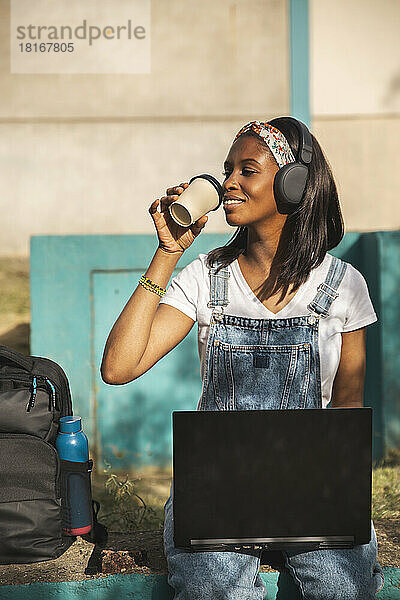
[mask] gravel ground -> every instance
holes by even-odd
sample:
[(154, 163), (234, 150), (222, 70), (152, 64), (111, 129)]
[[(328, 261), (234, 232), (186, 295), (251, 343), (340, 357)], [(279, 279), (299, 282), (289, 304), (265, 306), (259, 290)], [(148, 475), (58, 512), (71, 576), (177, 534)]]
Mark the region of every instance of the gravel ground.
[[(72, 545), (63, 555), (56, 559), (37, 563), (25, 564), (0, 565), (0, 585), (13, 585), (42, 582), (79, 581), (83, 580), (105, 578), (110, 573), (101, 573), (94, 575), (85, 575), (85, 569), (94, 548), (93, 544), (86, 541), (78, 536), (76, 540)], [(162, 529), (155, 531), (146, 531), (127, 534), (123, 534), (116, 532), (109, 532), (109, 540), (106, 548), (115, 551), (130, 551), (131, 556), (138, 556), (138, 551), (145, 551), (144, 560), (139, 560), (128, 568), (122, 568), (118, 572), (129, 573), (152, 574), (167, 574), (167, 566), (163, 551), (162, 538)], [(376, 519), (374, 523), (378, 542), (378, 559), (382, 567), (391, 567), (400, 568), (400, 520)], [(260, 572), (268, 572), (277, 570), (268, 565), (261, 565)]]

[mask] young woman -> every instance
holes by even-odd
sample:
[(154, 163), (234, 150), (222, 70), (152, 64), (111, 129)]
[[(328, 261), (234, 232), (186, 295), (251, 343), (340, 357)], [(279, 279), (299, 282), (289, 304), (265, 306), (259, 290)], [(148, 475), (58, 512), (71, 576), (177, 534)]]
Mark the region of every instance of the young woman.
[[(197, 410), (223, 410), (313, 408), (362, 406), (365, 369), (365, 327), (377, 320), (363, 276), (351, 265), (327, 253), (343, 238), (343, 224), (336, 187), (330, 168), (317, 140), (306, 130), (311, 147), (305, 149), (301, 126), (288, 116), (268, 121), (251, 121), (241, 128), (234, 138), (224, 165), (224, 209), (227, 222), (237, 230), (227, 245), (200, 255), (173, 278), (167, 292), (165, 288), (180, 258), (204, 227), (209, 217), (204, 216), (188, 229), (173, 223), (167, 208), (189, 184), (184, 183), (166, 190), (167, 195), (154, 201), (149, 208), (158, 235), (159, 245), (147, 271), (114, 325), (107, 340), (101, 369), (104, 381), (114, 384), (126, 383), (140, 377), (184, 338), (197, 320), (203, 389)], [(168, 583), (174, 588), (176, 600), (255, 600), (264, 598), (266, 590), (259, 575), (260, 551), (232, 552), (192, 552), (174, 547), (172, 491), (165, 505), (164, 545), (169, 569)], [(279, 553), (286, 572), (294, 579), (303, 600), (371, 600), (383, 586), (383, 571), (377, 560), (377, 544), (375, 530), (371, 520), (371, 542), (346, 550), (286, 551)], [(277, 172), (305, 157), (306, 165), (298, 203), (290, 204), (279, 189)], [(259, 347), (269, 364), (256, 362)]]

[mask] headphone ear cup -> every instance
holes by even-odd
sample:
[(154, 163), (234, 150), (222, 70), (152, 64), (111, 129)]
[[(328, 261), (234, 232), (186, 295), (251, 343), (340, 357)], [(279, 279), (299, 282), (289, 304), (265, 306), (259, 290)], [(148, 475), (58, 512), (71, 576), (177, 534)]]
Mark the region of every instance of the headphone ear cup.
[(308, 174), (308, 166), (297, 162), (285, 165), (276, 172), (273, 185), (275, 199), (278, 212), (282, 214), (289, 214), (295, 210), (302, 199)]

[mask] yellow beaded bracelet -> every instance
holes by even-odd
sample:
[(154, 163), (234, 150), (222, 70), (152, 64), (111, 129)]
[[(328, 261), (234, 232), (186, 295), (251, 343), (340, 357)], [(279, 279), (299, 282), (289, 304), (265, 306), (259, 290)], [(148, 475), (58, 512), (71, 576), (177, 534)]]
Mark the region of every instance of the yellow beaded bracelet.
[(166, 291), (166, 289), (158, 285), (144, 275), (142, 275), (139, 281), (139, 285), (140, 283), (144, 288), (157, 294), (161, 297), (165, 295)]

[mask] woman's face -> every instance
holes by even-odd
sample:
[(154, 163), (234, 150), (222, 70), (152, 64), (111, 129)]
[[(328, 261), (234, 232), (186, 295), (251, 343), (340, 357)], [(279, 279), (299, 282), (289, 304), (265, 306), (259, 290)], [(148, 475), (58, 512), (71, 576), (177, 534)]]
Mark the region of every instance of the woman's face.
[[(224, 165), (224, 172), (225, 178), (222, 185), (224, 190), (224, 208), (227, 222), (233, 226), (242, 226), (265, 222), (273, 217), (282, 216), (277, 210), (273, 192), (273, 184), (275, 173), (280, 169), (269, 150), (261, 148), (254, 136), (241, 136), (232, 145)], [(230, 198), (238, 198), (243, 202), (232, 204), (226, 204), (226, 200)]]

